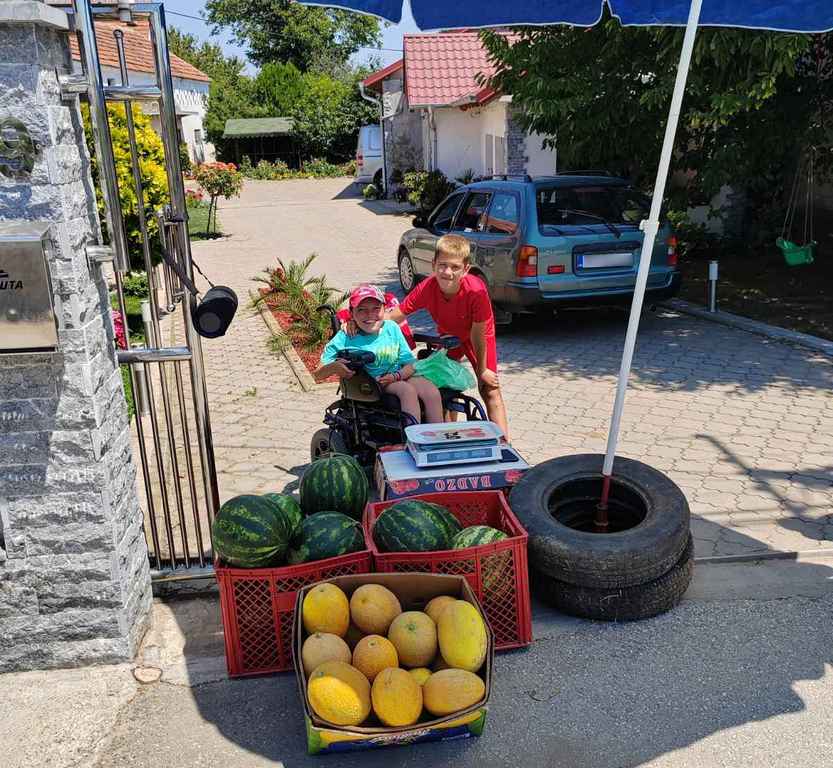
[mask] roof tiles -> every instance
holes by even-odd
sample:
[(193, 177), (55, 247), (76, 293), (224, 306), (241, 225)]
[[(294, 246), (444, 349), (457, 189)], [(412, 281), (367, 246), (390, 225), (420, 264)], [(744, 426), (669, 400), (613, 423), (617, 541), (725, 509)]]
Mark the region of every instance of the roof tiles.
[[(118, 69), (119, 65), (118, 54), (113, 31), (119, 27), (124, 33), (125, 60), (129, 71), (155, 73), (154, 52), (150, 40), (148, 22), (139, 20), (134, 27), (110, 20), (99, 20), (95, 22), (97, 46), (101, 65)], [(210, 83), (210, 77), (171, 52), (170, 57), (172, 76), (179, 78)], [(76, 35), (70, 35), (71, 54), (74, 60), (81, 60)]]
[(467, 98), (475, 102), (480, 95), (488, 92), (477, 81), (477, 75), (491, 76), (495, 70), (494, 65), (490, 63), (476, 31), (433, 34), (409, 34), (404, 36), (404, 46), (405, 76), (408, 101), (411, 106), (441, 106), (453, 104)]

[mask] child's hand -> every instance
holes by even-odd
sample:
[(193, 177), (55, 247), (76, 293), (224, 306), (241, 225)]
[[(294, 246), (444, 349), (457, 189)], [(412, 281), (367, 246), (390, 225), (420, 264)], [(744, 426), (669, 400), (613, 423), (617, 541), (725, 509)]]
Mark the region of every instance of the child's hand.
[(499, 381), (497, 373), (489, 369), (485, 369), (480, 375), (480, 381), (490, 387), (499, 387)]
[(340, 378), (349, 379), (353, 377), (356, 371), (351, 370), (343, 361), (338, 360), (332, 363), (333, 369), (333, 373)]
[(347, 336), (352, 338), (358, 334), (359, 330), (357, 324), (352, 318), (342, 324), (341, 329), (345, 332)]
[(393, 373), (388, 373), (379, 377), (377, 380), (381, 386), (386, 386), (392, 383), (398, 379)]

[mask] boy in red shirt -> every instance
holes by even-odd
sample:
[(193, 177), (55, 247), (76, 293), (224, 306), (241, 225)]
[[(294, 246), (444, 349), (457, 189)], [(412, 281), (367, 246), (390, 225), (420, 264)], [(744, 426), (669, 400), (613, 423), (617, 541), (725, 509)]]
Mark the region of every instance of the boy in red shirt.
[(388, 311), (388, 318), (400, 323), (405, 316), (421, 309), (427, 310), (436, 324), (439, 334), (457, 336), (462, 346), (448, 352), (449, 358), (459, 360), (465, 355), (471, 363), (477, 377), (478, 387), (490, 420), (497, 424), (509, 440), (507, 416), (497, 374), (497, 358), (494, 317), (487, 288), (480, 278), (470, 274), (470, 249), (468, 241), (460, 235), (444, 235), (437, 243), (433, 264), (433, 275), (415, 287), (399, 306)]

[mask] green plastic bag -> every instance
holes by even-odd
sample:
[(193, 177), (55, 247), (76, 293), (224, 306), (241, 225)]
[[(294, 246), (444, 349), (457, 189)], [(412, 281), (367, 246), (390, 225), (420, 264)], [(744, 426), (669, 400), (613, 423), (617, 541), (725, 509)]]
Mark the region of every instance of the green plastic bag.
[(473, 374), (469, 369), (458, 362), (447, 357), (447, 351), (443, 349), (432, 354), (426, 358), (418, 360), (415, 364), (415, 375), (426, 378), (438, 387), (447, 388), (462, 391), (476, 387), (476, 380)]

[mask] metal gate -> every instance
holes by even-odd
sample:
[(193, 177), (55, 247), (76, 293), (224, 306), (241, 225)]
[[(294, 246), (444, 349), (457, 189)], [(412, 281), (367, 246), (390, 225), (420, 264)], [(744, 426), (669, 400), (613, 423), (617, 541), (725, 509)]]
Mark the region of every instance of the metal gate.
[[(193, 282), (193, 268), (187, 224), (186, 199), (180, 164), (175, 102), (162, 3), (143, 3), (121, 0), (107, 4), (88, 0), (72, 0), (84, 75), (61, 78), (65, 93), (82, 95), (88, 101), (111, 245), (88, 248), (90, 259), (113, 262), (118, 300), (123, 318), (127, 318), (122, 278), (129, 270), (128, 248), (107, 113), (107, 103), (118, 102), (124, 106), (149, 293), (142, 307), (146, 345), (131, 348), (126, 328), (127, 349), (118, 351), (118, 361), (129, 367), (135, 406), (133, 444), (143, 479), (140, 490), (152, 574), (155, 580), (198, 578), (212, 573), (210, 526), (218, 506), (218, 491), (201, 344), (192, 319), (196, 303), (171, 266), (164, 262), (155, 268), (152, 263), (132, 105), (143, 102), (158, 103), (170, 204), (154, 214), (159, 226), (160, 245), (168, 258)], [(151, 85), (130, 85), (122, 30), (112, 31), (119, 56), (121, 83), (116, 85), (103, 82), (95, 33), (95, 20), (114, 19), (129, 24), (146, 24), (155, 59), (156, 83)]]

